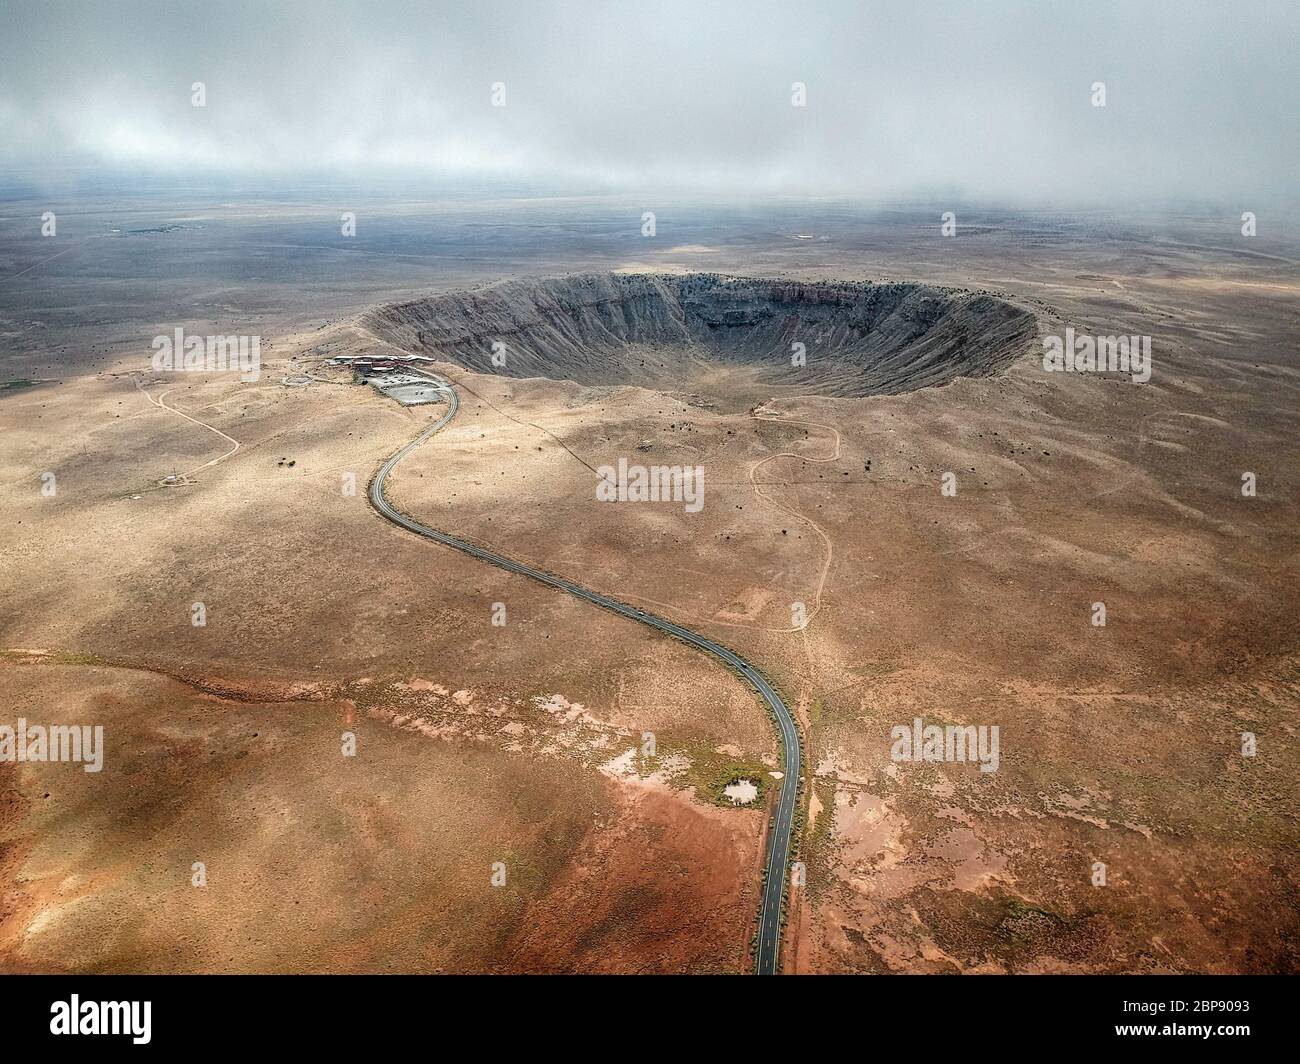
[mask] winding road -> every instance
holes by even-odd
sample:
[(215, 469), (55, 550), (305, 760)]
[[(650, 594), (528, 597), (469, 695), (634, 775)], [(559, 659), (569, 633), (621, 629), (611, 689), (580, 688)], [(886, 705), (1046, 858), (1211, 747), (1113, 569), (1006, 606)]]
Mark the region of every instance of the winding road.
[(380, 515), (404, 529), (478, 559), (560, 590), (677, 638), (721, 660), (756, 690), (770, 709), (780, 731), (783, 756), (783, 774), (775, 813), (771, 819), (757, 934), (756, 974), (779, 974), (782, 905), (800, 775), (801, 755), (798, 733), (788, 706), (759, 670), (731, 650), (673, 622), (420, 523), (395, 509), (386, 499), (384, 489), (387, 476), (408, 454), (454, 419), (459, 407), (458, 395), (451, 382), (433, 373), (422, 373), (440, 386), (449, 404), (445, 414), (387, 460), (369, 484), (369, 502)]

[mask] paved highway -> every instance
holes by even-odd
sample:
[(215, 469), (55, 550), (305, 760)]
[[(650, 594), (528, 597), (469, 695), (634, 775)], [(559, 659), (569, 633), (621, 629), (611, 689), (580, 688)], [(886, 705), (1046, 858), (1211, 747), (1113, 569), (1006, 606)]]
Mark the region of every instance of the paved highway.
[(433, 374), (425, 374), (440, 385), (449, 402), (445, 415), (386, 461), (369, 485), (369, 502), (382, 516), (405, 529), (506, 570), (527, 577), (675, 637), (721, 660), (753, 687), (768, 705), (780, 729), (783, 754), (783, 776), (775, 812), (771, 822), (758, 926), (756, 970), (759, 975), (779, 973), (782, 904), (800, 774), (800, 743), (792, 715), (781, 697), (757, 669), (729, 649), (671, 621), (593, 591), (571, 581), (534, 568), (415, 521), (391, 506), (383, 494), (386, 478), (403, 458), (456, 417), (459, 404), (458, 394), (448, 380)]

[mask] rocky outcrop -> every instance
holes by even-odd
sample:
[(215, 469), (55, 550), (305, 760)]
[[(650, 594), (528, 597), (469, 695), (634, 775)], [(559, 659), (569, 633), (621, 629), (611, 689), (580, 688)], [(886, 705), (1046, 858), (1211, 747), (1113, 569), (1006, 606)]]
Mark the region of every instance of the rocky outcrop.
[[(512, 280), (479, 290), (447, 294), (377, 308), (366, 315), (366, 325), (379, 336), (411, 352), (431, 355), (479, 372), (573, 380), (588, 385), (648, 384), (671, 390), (676, 372), (702, 360), (749, 366), (774, 385), (795, 385), (808, 392), (840, 396), (887, 394), (946, 383), (958, 377), (995, 375), (1026, 350), (1037, 334), (1032, 314), (990, 295), (909, 283), (800, 282), (712, 275), (584, 274), (539, 280)], [(804, 344), (806, 366), (791, 366), (792, 346)], [(503, 365), (493, 365), (493, 350), (505, 353)]]

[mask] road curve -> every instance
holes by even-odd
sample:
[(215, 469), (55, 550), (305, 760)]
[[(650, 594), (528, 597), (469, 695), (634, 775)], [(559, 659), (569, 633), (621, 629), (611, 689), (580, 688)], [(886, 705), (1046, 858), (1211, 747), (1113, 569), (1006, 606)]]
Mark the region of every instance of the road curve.
[(369, 484), (369, 502), (381, 516), (409, 531), (516, 574), (522, 575), (675, 637), (721, 660), (755, 689), (769, 707), (780, 730), (784, 769), (775, 813), (771, 821), (759, 917), (755, 969), (758, 975), (779, 973), (782, 905), (800, 775), (800, 742), (792, 715), (779, 694), (756, 668), (729, 649), (671, 621), (593, 591), (578, 584), (524, 564), (413, 520), (393, 507), (384, 496), (385, 479), (405, 457), (454, 418), (459, 408), (459, 397), (449, 380), (433, 374), (425, 374), (438, 383), (449, 401), (446, 413), (386, 461)]

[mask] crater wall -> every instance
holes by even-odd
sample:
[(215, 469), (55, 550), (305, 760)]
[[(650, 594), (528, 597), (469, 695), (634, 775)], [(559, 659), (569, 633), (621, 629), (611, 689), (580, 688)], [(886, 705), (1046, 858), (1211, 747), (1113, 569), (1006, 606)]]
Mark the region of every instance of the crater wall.
[[(1032, 313), (993, 296), (915, 283), (807, 282), (714, 275), (581, 274), (540, 280), (512, 280), (484, 288), (382, 306), (365, 315), (365, 324), (378, 336), (410, 352), (431, 355), (475, 371), (510, 376), (567, 379), (589, 385), (638, 384), (662, 388), (686, 387), (702, 367), (746, 368), (771, 386), (836, 396), (891, 394), (999, 372), (1027, 350), (1037, 335)], [(807, 366), (791, 366), (793, 344), (805, 345)], [(492, 365), (493, 344), (504, 344), (504, 365)]]

